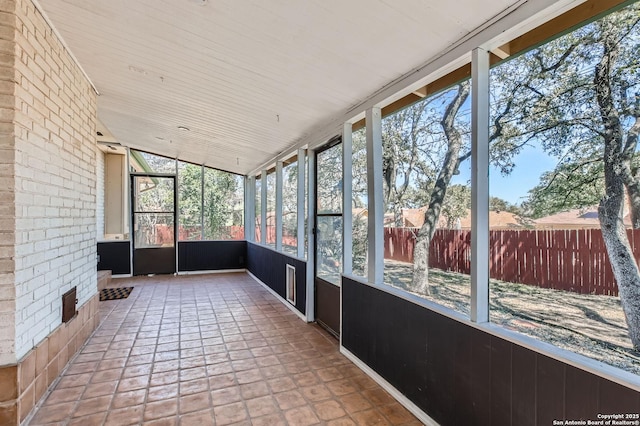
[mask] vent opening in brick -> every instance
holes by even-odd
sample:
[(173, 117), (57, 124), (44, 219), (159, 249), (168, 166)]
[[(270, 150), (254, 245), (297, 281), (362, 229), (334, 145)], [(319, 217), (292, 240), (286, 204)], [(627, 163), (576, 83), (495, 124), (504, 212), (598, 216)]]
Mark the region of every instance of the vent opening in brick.
[(62, 295), (62, 322), (65, 323), (69, 321), (74, 318), (77, 312), (76, 310), (77, 300), (77, 289), (78, 288), (74, 287)]

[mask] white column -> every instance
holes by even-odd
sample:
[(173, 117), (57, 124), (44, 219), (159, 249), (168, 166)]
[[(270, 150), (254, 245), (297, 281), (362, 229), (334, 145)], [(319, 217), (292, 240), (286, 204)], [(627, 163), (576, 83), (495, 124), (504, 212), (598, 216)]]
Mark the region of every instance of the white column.
[(352, 275), (353, 256), (352, 255), (352, 188), (352, 159), (353, 155), (352, 142), (352, 123), (345, 123), (343, 127), (342, 137), (343, 149), (343, 273), (346, 275)]
[(255, 241), (255, 188), (256, 181), (255, 176), (245, 177), (245, 201), (244, 205), (245, 209), (245, 239), (248, 241)]
[(489, 169), (489, 55), (487, 51), (477, 47), (472, 53), (472, 166), (471, 183), (472, 187), (471, 228), (471, 310), (470, 319), (474, 322), (482, 323), (489, 321), (489, 181), (488, 177)]
[[(204, 165), (201, 165), (201, 204), (200, 208), (201, 212), (200, 216), (201, 228), (201, 240), (205, 240), (204, 216), (204, 204), (205, 206), (204, 197), (205, 192), (204, 189), (204, 181), (205, 183), (204, 176), (205, 170)], [(246, 176), (245, 178), (245, 216), (246, 214)], [(246, 225), (245, 228), (246, 231)], [(246, 240), (246, 234), (245, 237)]]
[(306, 281), (307, 286), (306, 291), (307, 302), (306, 307), (306, 313), (307, 321), (311, 322), (315, 320), (315, 290), (315, 227), (315, 205), (316, 201), (315, 186), (316, 179), (315, 172), (315, 163), (316, 159), (315, 152), (310, 150), (308, 153), (308, 164), (307, 201), (307, 218), (308, 222), (307, 231), (307, 266), (306, 270), (307, 274)]
[(305, 167), (306, 151), (303, 149), (299, 149), (297, 155), (298, 172), (297, 201), (297, 258), (303, 258), (305, 253), (305, 240), (304, 236), (305, 230)]
[(382, 148), (381, 123), (381, 108), (375, 107), (366, 111), (365, 119), (366, 129), (367, 167), (368, 213), (368, 282), (374, 284), (383, 284), (384, 265), (383, 204)]
[(261, 235), (261, 243), (266, 245), (267, 237), (267, 226), (266, 222), (267, 210), (267, 171), (262, 169), (261, 176), (261, 219), (260, 223)]
[(283, 221), (282, 214), (283, 216), (283, 162), (279, 160), (276, 164), (276, 189), (275, 212), (276, 218), (275, 222), (276, 230), (276, 240), (275, 247), (277, 251), (282, 251)]

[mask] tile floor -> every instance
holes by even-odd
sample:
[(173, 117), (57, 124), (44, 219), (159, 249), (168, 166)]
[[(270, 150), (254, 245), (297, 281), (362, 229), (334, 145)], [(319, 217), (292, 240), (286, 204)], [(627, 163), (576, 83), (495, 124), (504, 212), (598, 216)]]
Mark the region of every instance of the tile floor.
[(113, 280), (112, 286), (135, 286), (128, 299), (99, 303), (103, 321), (27, 424), (34, 425), (178, 425), (388, 425), (420, 425), (415, 418), (339, 352), (337, 341), (316, 325), (306, 324), (245, 273), (215, 275), (143, 277)]

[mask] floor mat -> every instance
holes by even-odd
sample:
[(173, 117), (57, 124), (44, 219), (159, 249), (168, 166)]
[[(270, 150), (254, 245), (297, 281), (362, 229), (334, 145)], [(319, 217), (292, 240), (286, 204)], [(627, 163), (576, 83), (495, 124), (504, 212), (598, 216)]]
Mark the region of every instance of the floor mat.
[(133, 289), (135, 287), (124, 287), (122, 288), (110, 288), (102, 289), (100, 292), (99, 300), (102, 301), (110, 300), (123, 299), (127, 298)]

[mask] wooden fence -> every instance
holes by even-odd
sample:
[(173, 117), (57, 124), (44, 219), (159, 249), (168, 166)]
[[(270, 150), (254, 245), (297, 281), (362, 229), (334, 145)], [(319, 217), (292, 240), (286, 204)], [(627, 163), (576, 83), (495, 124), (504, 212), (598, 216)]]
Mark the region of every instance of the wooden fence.
[[(489, 263), (490, 269), (490, 277), (503, 281), (526, 284), (546, 288), (570, 291), (583, 294), (617, 295), (618, 291), (600, 229), (580, 229), (578, 230), (500, 230), (490, 231)], [(466, 274), (470, 274), (471, 242), (471, 231), (447, 230), (437, 230), (430, 247), (430, 267)], [(385, 228), (385, 258), (406, 262), (413, 262), (413, 251), (418, 228)], [(628, 235), (637, 263), (640, 259), (640, 230), (628, 230)]]

